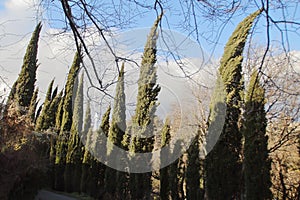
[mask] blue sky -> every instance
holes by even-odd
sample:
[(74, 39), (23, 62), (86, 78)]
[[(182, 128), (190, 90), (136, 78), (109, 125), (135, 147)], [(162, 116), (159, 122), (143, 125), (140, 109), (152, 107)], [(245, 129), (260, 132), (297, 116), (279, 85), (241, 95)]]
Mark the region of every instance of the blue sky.
[[(17, 76), (21, 65), (26, 45), (34, 27), (41, 17), (33, 7), (39, 0), (0, 0), (0, 52), (1, 54), (0, 67), (2, 67), (2, 76), (6, 78), (8, 84), (11, 85)], [(73, 56), (73, 51), (64, 49), (75, 45), (71, 38), (72, 35), (55, 38), (51, 37), (51, 33), (58, 31), (52, 28), (59, 27), (58, 23), (51, 21), (52, 25), (50, 28), (47, 23), (47, 10), (44, 10), (44, 22), (39, 53), (39, 60), (41, 64), (38, 70), (38, 82), (41, 86), (41, 91), (44, 92), (47, 85), (53, 77), (56, 77), (57, 84), (62, 85), (69, 66)], [(202, 56), (200, 52), (202, 47), (206, 58), (212, 55), (214, 59), (220, 58), (223, 52), (224, 47), (229, 37), (238, 23), (251, 12), (257, 9), (254, 7), (247, 13), (241, 13), (230, 21), (223, 30), (218, 41), (218, 44), (214, 45), (208, 42), (206, 37), (211, 38), (216, 37), (217, 33), (213, 33), (210, 37), (209, 33), (204, 34), (204, 37), (200, 37), (201, 48), (193, 43), (193, 46), (186, 47), (185, 43), (178, 47), (182, 49), (181, 53), (187, 57), (200, 58)], [(142, 50), (144, 42), (147, 36), (147, 29), (142, 29), (151, 27), (156, 17), (155, 11), (148, 11), (141, 17), (136, 18), (135, 24), (129, 29), (121, 31), (125, 37), (127, 31), (131, 32), (126, 37), (131, 39), (131, 43), (128, 45), (129, 49), (133, 49), (134, 44), (140, 45), (140, 49)], [(171, 30), (177, 32), (175, 39), (178, 44), (185, 39), (187, 32), (176, 26), (182, 18), (178, 18), (174, 9), (177, 5), (178, 1), (172, 1), (171, 9), (165, 9), (165, 17), (163, 20), (163, 28), (168, 29), (167, 20), (170, 25)], [(254, 42), (265, 44), (266, 38), (265, 19), (262, 17), (257, 27), (255, 27)], [(291, 50), (296, 50), (300, 51), (300, 37), (295, 33), (290, 33), (290, 46)], [(207, 27), (211, 25), (209, 21), (200, 18), (198, 22), (198, 26), (201, 32), (206, 32)], [(280, 40), (280, 35), (278, 31), (274, 31), (274, 26), (271, 33), (271, 40)], [(275, 19), (280, 20), (280, 12), (270, 12)], [(61, 13), (57, 12), (51, 12), (54, 18), (61, 18)], [(295, 8), (290, 8), (288, 14), (292, 16)], [(195, 37), (190, 37), (188, 41), (194, 41)], [(137, 34), (138, 30), (142, 30), (143, 34)], [(279, 45), (276, 41), (273, 43)], [(293, 16), (299, 18), (300, 16)]]

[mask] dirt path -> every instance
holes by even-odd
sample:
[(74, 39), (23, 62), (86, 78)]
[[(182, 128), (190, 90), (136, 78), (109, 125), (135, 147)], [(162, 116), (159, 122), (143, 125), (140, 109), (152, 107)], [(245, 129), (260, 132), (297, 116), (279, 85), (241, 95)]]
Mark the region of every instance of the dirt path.
[(35, 200), (78, 200), (78, 199), (70, 197), (63, 195), (48, 191), (44, 190), (40, 190), (38, 193), (38, 194), (35, 198)]

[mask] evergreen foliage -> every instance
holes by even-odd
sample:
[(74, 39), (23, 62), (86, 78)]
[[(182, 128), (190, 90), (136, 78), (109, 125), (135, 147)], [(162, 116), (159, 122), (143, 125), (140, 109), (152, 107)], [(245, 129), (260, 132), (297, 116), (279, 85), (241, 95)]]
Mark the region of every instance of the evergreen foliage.
[[(55, 128), (55, 121), (57, 113), (58, 108), (60, 103), (62, 100), (63, 90), (58, 93), (52, 101), (49, 108), (48, 117), (47, 119), (49, 120), (49, 127)], [(55, 149), (56, 143), (52, 135), (51, 138), (50, 155), (50, 159), (54, 164), (55, 158), (55, 154), (56, 156)]]
[[(61, 122), (59, 136), (59, 142), (57, 142), (56, 154), (56, 158), (55, 163), (57, 164), (61, 163), (65, 163), (65, 158), (67, 145), (66, 141), (69, 137), (69, 133), (71, 128), (72, 120), (72, 100), (74, 85), (75, 80), (77, 75), (80, 68), (81, 56), (79, 51), (75, 55), (73, 63), (69, 71), (68, 78), (65, 87), (64, 97), (62, 99), (63, 101), (62, 106), (60, 111), (58, 108), (58, 112), (62, 111), (62, 115)], [(57, 114), (60, 115), (60, 113)]]
[(201, 170), (200, 153), (199, 132), (190, 146), (187, 152), (188, 158), (187, 158), (186, 179), (186, 193), (187, 199), (196, 199), (198, 200), (203, 199), (202, 193), (203, 193), (200, 188)]
[[(259, 10), (250, 15), (239, 24), (229, 39), (224, 49), (224, 54), (221, 60), (221, 64), (219, 70), (220, 77), (224, 84), (226, 95), (225, 100), (227, 108), (226, 112), (225, 121), (222, 132), (218, 141), (212, 150), (206, 157), (206, 195), (210, 199), (238, 199), (241, 195), (241, 172), (242, 168), (241, 161), (242, 135), (240, 132), (238, 123), (240, 118), (241, 94), (243, 89), (242, 76), (242, 63), (243, 57), (242, 55), (248, 34), (256, 17), (262, 12)], [(219, 104), (212, 105), (211, 111), (215, 112), (218, 108)], [(211, 124), (218, 117), (214, 115), (209, 120)]]
[(92, 164), (93, 159), (91, 153), (90, 154), (90, 149), (92, 145), (93, 129), (90, 127), (87, 133), (87, 139), (85, 143), (84, 154), (84, 156), (82, 162), (82, 169), (80, 187), (80, 191), (84, 193), (91, 194), (91, 185), (94, 174), (91, 174), (92, 166), (93, 162)]
[(74, 107), (72, 119), (72, 124), (70, 132), (70, 135), (68, 143), (68, 149), (66, 157), (66, 163), (70, 163), (74, 164), (81, 163), (82, 155), (81, 151), (82, 147), (80, 140), (80, 135), (82, 130), (83, 122), (83, 75), (82, 73), (78, 87), (76, 91), (76, 95), (74, 105)]
[(87, 138), (88, 132), (91, 126), (92, 121), (91, 120), (91, 111), (90, 104), (89, 101), (86, 107), (85, 116), (83, 125), (82, 134), (82, 141), (83, 141), (87, 144), (88, 144), (87, 142)]
[(49, 124), (47, 124), (46, 119), (48, 117), (48, 113), (49, 109), (52, 99), (52, 90), (54, 82), (54, 78), (50, 83), (48, 87), (48, 88), (45, 99), (41, 113), (37, 119), (36, 122), (35, 129), (36, 131), (47, 130), (49, 128)]
[(80, 187), (80, 191), (86, 193), (87, 191), (87, 184), (86, 186), (90, 164), (91, 155), (90, 154), (89, 150), (91, 143), (92, 130), (91, 127), (91, 110), (89, 102), (86, 108), (84, 124), (83, 125), (82, 140), (85, 144), (84, 150), (84, 154), (82, 162), (82, 170)]
[[(161, 166), (160, 173), (160, 199), (163, 200), (167, 200), (171, 197), (169, 197), (170, 193), (169, 180), (169, 166), (165, 166), (163, 169)], [(170, 131), (170, 122), (168, 118), (167, 118), (161, 132), (161, 148), (165, 147), (169, 142), (171, 138)], [(161, 164), (162, 166), (163, 160), (164, 159), (168, 159), (162, 153), (162, 151), (160, 155)]]
[(47, 129), (49, 128), (54, 129), (55, 127), (55, 121), (57, 113), (58, 108), (60, 103), (62, 99), (63, 91), (60, 91), (55, 97), (53, 96), (48, 110), (47, 113), (44, 123), (48, 125), (44, 127)]
[[(183, 174), (181, 173), (182, 167), (182, 156), (168, 166), (169, 168), (169, 183), (168, 183), (170, 191), (170, 195), (171, 199), (181, 199), (182, 195), (183, 196), (181, 184), (182, 184)], [(179, 151), (181, 151), (182, 140), (178, 139), (174, 145), (173, 149), (170, 149), (170, 154), (180, 155)]]
[[(85, 152), (83, 160), (83, 169), (86, 171), (82, 174), (86, 177), (83, 177), (82, 184), (86, 184), (83, 186), (88, 194), (92, 195), (93, 196), (98, 196), (99, 193), (98, 188), (101, 186), (97, 183), (100, 182), (104, 179), (104, 168), (103, 164), (99, 162), (96, 158), (95, 159), (91, 153), (92, 151), (93, 153), (96, 149), (97, 142), (101, 142), (102, 141), (97, 141), (97, 138), (98, 132), (93, 132), (91, 128), (90, 129), (87, 135), (86, 145)], [(107, 135), (110, 127), (109, 124), (109, 118), (111, 109), (109, 105), (107, 110), (104, 114), (101, 121), (100, 130), (102, 130), (103, 131), (105, 135)], [(87, 119), (86, 122), (88, 123), (91, 119)], [(87, 149), (87, 145), (89, 146)]]
[[(124, 81), (124, 63), (123, 63), (120, 71), (116, 88), (116, 94), (114, 100), (114, 106), (112, 116), (112, 120), (110, 128), (108, 133), (108, 139), (114, 144), (120, 147), (122, 146), (122, 141), (125, 133), (126, 127), (126, 107), (125, 102)], [(112, 151), (111, 147), (108, 147), (108, 154), (109, 156), (111, 149)]]
[(64, 132), (68, 133), (70, 131), (72, 123), (72, 114), (73, 110), (72, 105), (73, 98), (74, 84), (80, 68), (81, 58), (81, 53), (79, 52), (78, 51), (75, 55), (73, 63), (69, 71), (67, 81), (65, 87), (65, 91), (63, 101), (64, 99), (63, 108), (63, 112), (60, 130), (61, 133)]
[(111, 106), (109, 105), (106, 111), (103, 115), (102, 120), (100, 126), (101, 129), (105, 134), (107, 137), (110, 129), (110, 127), (109, 121), (111, 110)]
[(55, 117), (55, 129), (58, 133), (59, 132), (61, 124), (63, 110), (63, 106), (64, 100), (63, 92), (62, 91), (62, 95), (58, 104), (58, 105)]
[(27, 49), (23, 59), (23, 63), (20, 74), (19, 74), (18, 78), (15, 83), (14, 83), (8, 98), (7, 105), (8, 107), (14, 104), (17, 108), (18, 113), (22, 115), (26, 114), (28, 108), (30, 104), (34, 91), (36, 79), (36, 71), (38, 66), (37, 61), (38, 41), (42, 26), (41, 23), (38, 23), (33, 33), (30, 41), (27, 47)]
[(63, 100), (62, 107), (59, 107), (57, 116), (58, 114), (59, 116), (62, 112), (61, 123), (59, 131), (58, 139), (56, 143), (56, 154), (55, 163), (57, 168), (55, 177), (56, 179), (55, 187), (59, 190), (64, 190), (64, 167), (66, 160), (66, 156), (68, 145), (68, 141), (70, 133), (72, 122), (72, 117), (73, 109), (72, 111), (73, 92), (75, 80), (78, 74), (80, 67), (81, 60), (81, 56), (80, 52), (76, 52), (73, 63), (70, 69), (65, 87), (65, 90)]
[(271, 184), (270, 172), (271, 168), (271, 161), (268, 155), (268, 138), (266, 135), (266, 128), (267, 124), (266, 113), (264, 108), (265, 104), (264, 89), (259, 82), (259, 76), (256, 70), (251, 76), (249, 85), (245, 100), (245, 108), (243, 126), (243, 134), (245, 139), (244, 148), (244, 168), (245, 190), (245, 198), (251, 200), (255, 200), (272, 199), (272, 194), (270, 190)]
[(68, 142), (68, 148), (66, 156), (65, 182), (66, 190), (69, 192), (80, 192), (80, 181), (81, 167), (83, 155), (82, 148), (83, 150), (83, 146), (80, 140), (81, 130), (82, 132), (83, 114), (83, 75), (82, 73), (78, 87), (76, 91), (76, 97), (75, 97), (72, 123), (70, 134)]
[[(122, 141), (125, 133), (126, 127), (126, 113), (125, 115), (126, 109), (125, 101), (124, 82), (124, 63), (123, 63), (119, 74), (118, 81), (116, 87), (116, 92), (114, 101), (114, 105), (111, 124), (108, 134), (108, 140), (111, 141), (107, 143), (107, 155), (109, 164), (117, 165), (118, 162), (122, 162), (122, 155), (117, 155), (114, 153), (113, 145), (117, 145), (118, 147), (122, 148)], [(127, 180), (126, 179), (126, 174), (122, 172), (117, 171), (114, 169), (107, 167), (105, 174), (105, 178), (106, 192), (107, 192), (113, 195), (123, 196), (127, 194), (126, 184)]]
[[(153, 125), (157, 104), (157, 98), (160, 88), (156, 83), (157, 77), (157, 68), (155, 67), (156, 59), (156, 43), (158, 36), (157, 29), (161, 19), (163, 15), (160, 15), (156, 20), (148, 36), (145, 46), (140, 69), (140, 73), (138, 82), (138, 86), (137, 103), (136, 107), (135, 114), (132, 119), (132, 123), (127, 130), (131, 136), (129, 149), (131, 153), (140, 152), (138, 153), (147, 152), (151, 152), (153, 148), (154, 142), (154, 136), (151, 136), (153, 132)], [(137, 199), (150, 198), (151, 186), (151, 173), (137, 174), (131, 174), (130, 177), (130, 191), (132, 199)]]
[(31, 100), (29, 108), (28, 115), (31, 120), (31, 122), (35, 122), (35, 119), (36, 109), (39, 101), (37, 100), (38, 96), (39, 89), (37, 88), (34, 92)]

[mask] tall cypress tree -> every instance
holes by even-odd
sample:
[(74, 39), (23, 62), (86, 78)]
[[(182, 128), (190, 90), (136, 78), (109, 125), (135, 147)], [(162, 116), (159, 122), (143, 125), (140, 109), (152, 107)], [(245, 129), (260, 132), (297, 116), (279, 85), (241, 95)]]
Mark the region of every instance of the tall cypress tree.
[(61, 134), (63, 132), (69, 133), (68, 132), (70, 131), (72, 123), (72, 115), (73, 109), (72, 111), (73, 96), (73, 92), (76, 79), (77, 76), (80, 68), (81, 58), (81, 52), (77, 52), (75, 55), (74, 60), (69, 72), (67, 81), (65, 87), (65, 91), (63, 101), (64, 99), (63, 108), (63, 112), (61, 124), (60, 129)]
[(90, 158), (91, 156), (89, 150), (91, 143), (92, 130), (91, 127), (91, 110), (89, 102), (86, 108), (85, 117), (85, 118), (83, 126), (82, 135), (82, 141), (86, 142), (85, 143), (83, 160), (82, 161), (82, 170), (80, 187), (80, 191), (86, 193), (87, 191), (87, 181), (90, 164)]
[[(104, 176), (103, 171), (104, 173), (104, 165), (95, 158), (93, 156), (90, 152), (90, 151), (94, 152), (93, 151), (97, 150), (96, 147), (98, 141), (97, 140), (98, 133), (96, 132), (89, 131), (89, 132), (87, 136), (86, 145), (89, 145), (89, 147), (85, 148), (85, 152), (83, 162), (85, 167), (86, 173), (82, 173), (86, 176), (82, 178), (86, 180), (85, 181), (86, 192), (90, 195), (94, 197), (98, 198), (99, 192), (99, 187), (103, 187), (103, 185), (98, 185), (98, 181), (103, 181)], [(100, 130), (104, 132), (107, 136), (110, 127), (109, 124), (109, 118), (111, 109), (110, 105), (107, 110), (104, 114), (102, 118), (102, 121), (100, 126)], [(96, 137), (96, 141), (94, 141), (95, 139)]]
[(272, 199), (272, 194), (270, 190), (271, 182), (270, 174), (271, 166), (271, 161), (268, 155), (268, 138), (266, 134), (266, 128), (267, 124), (266, 113), (264, 108), (265, 104), (265, 98), (264, 96), (265, 92), (259, 81), (258, 74), (256, 70), (252, 75), (250, 81), (248, 89), (245, 100), (245, 108), (243, 126), (243, 134), (245, 139), (244, 150), (244, 169), (245, 191), (245, 198), (251, 200), (255, 200)]
[[(157, 28), (162, 16), (161, 14), (156, 20), (148, 36), (145, 46), (140, 69), (140, 73), (138, 83), (137, 105), (136, 107), (135, 114), (132, 119), (132, 123), (130, 127), (129, 125), (127, 132), (131, 133), (130, 151), (142, 153), (143, 152), (151, 152), (153, 148), (154, 142), (154, 136), (149, 137), (153, 133), (153, 128), (154, 116), (156, 111), (157, 105), (157, 98), (160, 88), (156, 83), (157, 77), (157, 67), (155, 66), (156, 60), (156, 42), (158, 37)], [(132, 199), (141, 199), (150, 197), (151, 187), (151, 173), (137, 174), (131, 174), (130, 180), (131, 179), (130, 183)]]
[[(114, 100), (114, 106), (112, 116), (112, 120), (110, 128), (108, 133), (108, 139), (114, 144), (120, 147), (121, 147), (121, 143), (123, 139), (126, 128), (126, 107), (125, 102), (124, 81), (124, 63), (123, 63), (120, 71), (116, 88), (116, 94)], [(108, 147), (108, 151), (112, 150), (111, 147)], [(110, 152), (107, 153), (110, 154)]]
[[(257, 11), (244, 19), (237, 27), (229, 39), (224, 49), (224, 53), (220, 64), (219, 72), (220, 76), (218, 77), (224, 84), (226, 97), (225, 100), (227, 108), (225, 116), (225, 123), (218, 141), (206, 157), (205, 165), (206, 171), (206, 196), (210, 199), (239, 199), (241, 194), (241, 172), (242, 168), (241, 161), (242, 135), (239, 129), (239, 125), (241, 101), (241, 94), (243, 90), (242, 75), (242, 70), (243, 52), (247, 37), (252, 26), (254, 19), (259, 15), (261, 11)], [(219, 107), (219, 103), (212, 105), (211, 112), (218, 112)], [(210, 124), (214, 123), (218, 116), (218, 113), (211, 115)]]
[(48, 87), (48, 88), (45, 99), (41, 113), (37, 119), (35, 129), (36, 131), (45, 130), (50, 127), (49, 126), (49, 125), (45, 123), (45, 119), (48, 115), (48, 113), (52, 98), (52, 90), (54, 82), (54, 78), (50, 83)]
[[(185, 197), (182, 197), (182, 190), (183, 188), (181, 187), (183, 175), (181, 171), (182, 171), (182, 156), (168, 166), (169, 168), (169, 180), (168, 184), (169, 186), (171, 199), (182, 199)], [(182, 152), (180, 152), (182, 147), (182, 140), (180, 139), (178, 139), (174, 145), (173, 149), (170, 149), (170, 154), (179, 155), (181, 155)]]
[(55, 127), (55, 120), (59, 104), (62, 98), (63, 91), (57, 94), (57, 90), (58, 88), (56, 87), (52, 95), (50, 104), (48, 110), (46, 112), (43, 125), (43, 129), (46, 130), (50, 128), (50, 129), (54, 129)]
[(61, 124), (62, 119), (63, 109), (64, 98), (63, 93), (58, 104), (57, 110), (55, 116), (55, 128), (56, 132), (59, 132)]
[(76, 93), (76, 95), (74, 105), (72, 125), (71, 127), (70, 134), (68, 142), (68, 148), (66, 158), (65, 182), (66, 190), (69, 192), (79, 192), (80, 190), (80, 182), (81, 166), (83, 155), (82, 149), (83, 147), (81, 141), (80, 143), (80, 138), (79, 134), (80, 134), (82, 130), (83, 114), (83, 74), (82, 74)]
[[(125, 115), (126, 109), (125, 101), (124, 82), (124, 63), (123, 63), (119, 74), (118, 81), (116, 87), (116, 92), (114, 100), (114, 105), (112, 115), (112, 119), (110, 128), (108, 134), (108, 140), (113, 144), (121, 148), (122, 148), (122, 141), (125, 133), (126, 127), (126, 113)], [(119, 172), (114, 169), (107, 167), (105, 174), (105, 179), (106, 191), (111, 194), (118, 193), (117, 196), (122, 196), (126, 195), (126, 174), (122, 172)], [(109, 164), (117, 165), (118, 162), (121, 162), (121, 155), (116, 155), (114, 152), (113, 146), (107, 143), (107, 154), (108, 158), (112, 158), (107, 162), (115, 162)]]
[[(170, 191), (169, 180), (169, 166), (165, 166), (165, 167), (160, 169), (160, 199), (163, 200), (169, 200)], [(170, 122), (168, 118), (167, 118), (161, 132), (161, 148), (165, 147), (169, 142), (171, 138), (170, 131)], [(168, 158), (164, 157), (168, 155), (164, 155), (161, 151), (160, 157), (161, 167), (164, 162), (163, 160), (167, 160)]]
[[(64, 182), (63, 178), (64, 166), (65, 165), (67, 148), (68, 144), (67, 141), (69, 137), (72, 123), (72, 115), (73, 111), (72, 108), (73, 94), (74, 84), (78, 73), (80, 68), (81, 58), (81, 54), (80, 52), (76, 52), (73, 63), (70, 69), (65, 87), (65, 89), (62, 106), (62, 112), (61, 125), (60, 127), (58, 139), (56, 145), (56, 157), (55, 162), (57, 170), (56, 171), (56, 189), (61, 190), (65, 189), (64, 188)], [(60, 110), (57, 111), (60, 112)]]
[(109, 122), (111, 110), (111, 106), (109, 105), (106, 111), (103, 115), (102, 120), (100, 125), (100, 129), (106, 134), (104, 135), (108, 135), (110, 129), (110, 125)]
[[(57, 94), (52, 101), (50, 105), (48, 113), (47, 118), (49, 120), (49, 124), (48, 122), (50, 128), (55, 128), (55, 120), (57, 113), (58, 108), (61, 101), (62, 101), (63, 91), (62, 89), (60, 92), (60, 93)], [(56, 144), (56, 140), (55, 140), (53, 135), (51, 135), (50, 154), (50, 162), (54, 164), (56, 152), (55, 148)]]
[(34, 92), (31, 100), (28, 113), (28, 117), (30, 118), (31, 122), (34, 122), (35, 120), (35, 114), (36, 110), (39, 100), (37, 100), (38, 96), (39, 89), (37, 88)]
[(36, 71), (38, 66), (37, 61), (38, 42), (42, 26), (41, 23), (38, 23), (33, 33), (25, 54), (24, 58), (23, 59), (23, 63), (20, 74), (19, 74), (18, 78), (15, 83), (14, 83), (8, 98), (7, 105), (7, 106), (11, 106), (13, 103), (17, 106), (17, 110), (19, 114), (25, 114), (30, 104), (34, 91), (36, 79)]
[(189, 148), (187, 152), (188, 158), (187, 158), (186, 179), (186, 193), (187, 199), (196, 199), (198, 200), (203, 199), (203, 191), (201, 191), (200, 187), (201, 171), (200, 150), (200, 148), (199, 133), (198, 133), (193, 142)]

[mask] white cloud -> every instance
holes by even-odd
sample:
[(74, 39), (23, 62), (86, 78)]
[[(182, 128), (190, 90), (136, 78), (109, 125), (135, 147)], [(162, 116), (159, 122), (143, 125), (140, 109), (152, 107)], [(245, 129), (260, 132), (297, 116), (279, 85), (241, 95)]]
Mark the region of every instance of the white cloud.
[(5, 7), (9, 10), (22, 10), (26, 9), (31, 8), (35, 5), (36, 5), (37, 1), (35, 0), (7, 0), (4, 5), (5, 5)]
[[(36, 10), (36, 5), (39, 0), (7, 0), (4, 5), (4, 9), (0, 11), (0, 51), (1, 55), (0, 60), (1, 76), (10, 87), (16, 79), (20, 71), (26, 49), (32, 33), (38, 21), (37, 17), (39, 14)], [(40, 65), (37, 71), (37, 80), (36, 84), (40, 89), (43, 99), (43, 92), (45, 92), (50, 81), (54, 78), (56, 79), (56, 84), (63, 85), (66, 73), (67, 73), (68, 67), (72, 61), (73, 53), (69, 51), (59, 52), (58, 51), (63, 48), (64, 43), (58, 38), (52, 37), (51, 34), (46, 34), (49, 30), (45, 25), (42, 30), (41, 37), (39, 42), (38, 59)], [(8, 86), (1, 84), (1, 89)], [(67, 37), (62, 40), (67, 40), (70, 38)]]

